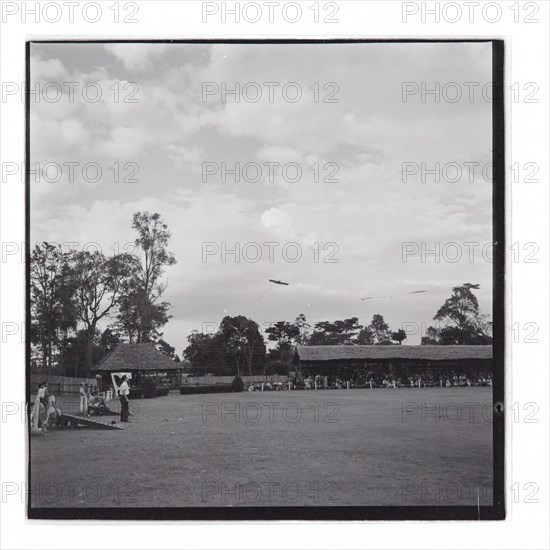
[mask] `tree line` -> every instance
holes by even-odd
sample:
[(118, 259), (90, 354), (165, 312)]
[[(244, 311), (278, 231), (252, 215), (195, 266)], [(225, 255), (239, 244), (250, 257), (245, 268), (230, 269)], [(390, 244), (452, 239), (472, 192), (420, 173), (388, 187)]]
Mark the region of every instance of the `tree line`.
[[(122, 342), (138, 343), (152, 342), (158, 350), (175, 361), (180, 362), (176, 349), (163, 339), (161, 329), (170, 319), (170, 303), (162, 299), (167, 286), (163, 279), (166, 269), (177, 262), (168, 248), (170, 232), (158, 213), (135, 212), (132, 219), (132, 227), (136, 233), (134, 252), (117, 254), (107, 257), (99, 249), (63, 252), (60, 246), (46, 242), (36, 245), (31, 254), (30, 271), (30, 286), (32, 363), (46, 374), (62, 374), (70, 376), (90, 376), (92, 366)], [(303, 313), (291, 321), (279, 321), (268, 327), (264, 335), (255, 321), (241, 315), (224, 317), (215, 333), (192, 332), (182, 354), (188, 371), (197, 374), (239, 375), (243, 374), (274, 373), (287, 374), (295, 345), (400, 345), (408, 336), (403, 329), (391, 330), (381, 314), (375, 314), (369, 324), (361, 325), (357, 317), (332, 321), (320, 321), (311, 326)], [(440, 326), (429, 326), (421, 344), (484, 344), (492, 342), (491, 327), (488, 317), (480, 312), (477, 298), (471, 290), (479, 285), (466, 284), (452, 289), (452, 294), (433, 316)], [(98, 328), (108, 322), (103, 332)]]
[[(227, 316), (223, 318), (217, 331), (213, 333), (193, 332), (188, 338), (188, 345), (183, 352), (183, 356), (190, 364), (189, 372), (194, 375), (212, 374), (216, 375), (287, 374), (291, 364), (294, 348), (297, 344), (308, 345), (401, 345), (408, 336), (403, 329), (392, 330), (381, 314), (375, 314), (367, 326), (360, 325), (358, 317), (332, 321), (320, 321), (311, 326), (303, 314), (299, 314), (293, 322), (279, 321), (266, 328), (267, 341), (275, 343), (274, 347), (268, 350), (259, 325), (253, 320), (243, 316)], [(468, 284), (452, 288), (452, 294), (438, 310), (433, 318), (440, 326), (429, 326), (421, 341), (422, 345), (479, 345), (492, 343), (492, 326), (487, 316), (480, 312), (478, 300), (472, 291), (472, 285)]]
[[(162, 279), (165, 269), (177, 262), (167, 248), (170, 236), (168, 229), (158, 213), (137, 212), (133, 214), (132, 227), (136, 232), (134, 253), (122, 253), (107, 257), (99, 250), (63, 251), (60, 246), (45, 242), (36, 245), (31, 253), (30, 270), (31, 343), (35, 351), (33, 363), (49, 375), (54, 371), (73, 376), (89, 376), (92, 365), (122, 342), (153, 342), (168, 355), (175, 350), (163, 340), (160, 330), (169, 320), (170, 304), (161, 298), (167, 286)], [(111, 322), (101, 333), (98, 325), (106, 320)]]

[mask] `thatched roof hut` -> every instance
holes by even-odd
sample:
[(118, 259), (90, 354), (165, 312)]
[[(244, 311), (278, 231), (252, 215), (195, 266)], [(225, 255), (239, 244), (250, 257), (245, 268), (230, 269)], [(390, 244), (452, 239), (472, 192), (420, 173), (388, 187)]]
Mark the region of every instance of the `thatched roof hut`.
[(124, 372), (141, 371), (149, 373), (158, 372), (167, 372), (181, 370), (182, 366), (169, 358), (156, 349), (152, 343), (126, 343), (118, 345), (116, 349), (106, 356), (101, 362), (94, 366), (94, 370), (100, 373), (111, 372)]

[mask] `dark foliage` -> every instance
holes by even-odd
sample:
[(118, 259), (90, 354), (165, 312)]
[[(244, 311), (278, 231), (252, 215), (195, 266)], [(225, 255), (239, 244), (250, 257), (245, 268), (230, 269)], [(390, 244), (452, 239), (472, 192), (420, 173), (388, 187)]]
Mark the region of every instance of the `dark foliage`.
[(244, 383), (241, 377), (236, 375), (231, 384), (232, 390), (234, 392), (242, 392), (244, 388)]

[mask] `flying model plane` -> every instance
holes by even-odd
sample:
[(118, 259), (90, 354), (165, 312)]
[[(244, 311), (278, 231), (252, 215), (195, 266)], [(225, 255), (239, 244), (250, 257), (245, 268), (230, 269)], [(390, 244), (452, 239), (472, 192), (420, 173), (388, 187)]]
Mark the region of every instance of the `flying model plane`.
[(269, 282), (271, 282), (275, 284), (286, 286), (289, 286), (289, 283), (288, 283), (278, 280), (269, 279)]
[(414, 291), (406, 293), (396, 295), (382, 296), (373, 296), (361, 298), (361, 300), (383, 299), (388, 298), (392, 298), (407, 295), (414, 294), (418, 294), (428, 292), (427, 290), (416, 290), (418, 291)]

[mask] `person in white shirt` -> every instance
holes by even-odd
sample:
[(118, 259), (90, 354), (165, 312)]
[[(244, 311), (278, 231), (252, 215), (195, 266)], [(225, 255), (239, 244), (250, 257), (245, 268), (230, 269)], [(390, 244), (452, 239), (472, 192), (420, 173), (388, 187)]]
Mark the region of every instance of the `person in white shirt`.
[(121, 384), (119, 387), (119, 395), (121, 406), (121, 422), (128, 422), (129, 412), (129, 397), (128, 399), (129, 391), (129, 387), (127, 381), (127, 377), (123, 375)]
[(87, 400), (88, 402), (86, 388), (84, 383), (82, 383), (80, 387), (79, 393), (80, 395), (80, 413), (82, 414), (86, 414), (87, 412)]
[(45, 383), (40, 383), (38, 389), (34, 405), (32, 416), (32, 426), (35, 431), (38, 431), (41, 426), (44, 431), (43, 417), (45, 410), (44, 406), (42, 402), (45, 398), (47, 388)]
[(44, 424), (47, 428), (49, 424), (56, 425), (60, 422), (61, 416), (61, 410), (57, 404), (55, 396), (53, 394), (48, 397), (48, 407), (46, 411)]

